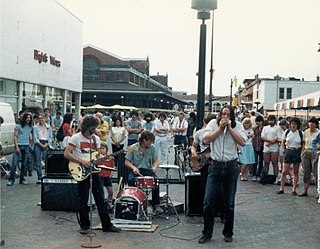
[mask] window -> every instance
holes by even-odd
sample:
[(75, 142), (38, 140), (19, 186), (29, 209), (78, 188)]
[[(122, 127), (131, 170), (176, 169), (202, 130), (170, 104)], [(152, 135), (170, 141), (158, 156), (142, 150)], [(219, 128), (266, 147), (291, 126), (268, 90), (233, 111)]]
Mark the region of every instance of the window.
[(287, 88), (287, 99), (292, 99), (292, 88)]
[(279, 88), (279, 99), (284, 99), (284, 88)]

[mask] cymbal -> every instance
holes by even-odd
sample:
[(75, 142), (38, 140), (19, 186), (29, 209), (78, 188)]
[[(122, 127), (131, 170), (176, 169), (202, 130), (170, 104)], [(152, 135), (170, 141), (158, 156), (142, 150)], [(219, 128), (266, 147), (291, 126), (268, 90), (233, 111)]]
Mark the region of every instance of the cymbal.
[(165, 164), (163, 165), (158, 165), (159, 168), (170, 169), (179, 169), (179, 166), (175, 165)]
[(117, 171), (117, 169), (115, 168), (109, 167), (102, 165), (100, 165), (97, 167), (105, 170), (113, 171)]

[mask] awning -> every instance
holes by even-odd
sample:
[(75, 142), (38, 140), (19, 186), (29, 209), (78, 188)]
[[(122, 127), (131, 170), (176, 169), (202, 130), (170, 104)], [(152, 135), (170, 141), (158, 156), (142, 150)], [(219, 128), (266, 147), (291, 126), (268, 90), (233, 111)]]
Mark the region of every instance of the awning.
[(320, 107), (320, 91), (316, 92), (305, 95), (292, 99), (276, 103), (275, 105), (274, 103), (274, 109), (277, 110), (290, 110), (307, 108), (308, 109), (313, 109), (317, 107)]

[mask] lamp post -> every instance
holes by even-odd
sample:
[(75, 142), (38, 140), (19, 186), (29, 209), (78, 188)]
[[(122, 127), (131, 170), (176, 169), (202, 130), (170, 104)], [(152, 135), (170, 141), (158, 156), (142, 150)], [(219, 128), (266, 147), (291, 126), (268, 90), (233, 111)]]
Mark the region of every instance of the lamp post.
[(96, 100), (97, 96), (95, 95), (93, 95), (94, 101), (94, 106), (96, 104)]
[(278, 102), (279, 100), (279, 80), (282, 78), (278, 75), (277, 74), (274, 78), (276, 81), (276, 96), (277, 110), (276, 109), (277, 115), (277, 120), (279, 116), (279, 114)]
[(216, 9), (217, 9), (217, 0), (191, 0), (191, 8), (198, 11), (197, 16), (198, 19), (202, 20), (200, 27), (200, 34), (199, 57), (198, 81), (197, 104), (197, 119), (196, 117), (197, 130), (201, 129), (203, 125), (204, 112), (205, 94), (205, 70), (206, 48), (206, 27), (205, 20), (210, 19), (210, 11)]
[(232, 96), (233, 83), (235, 83), (235, 86), (237, 86), (237, 79), (235, 75), (234, 79), (231, 79), (230, 84), (230, 106), (232, 106), (233, 97)]

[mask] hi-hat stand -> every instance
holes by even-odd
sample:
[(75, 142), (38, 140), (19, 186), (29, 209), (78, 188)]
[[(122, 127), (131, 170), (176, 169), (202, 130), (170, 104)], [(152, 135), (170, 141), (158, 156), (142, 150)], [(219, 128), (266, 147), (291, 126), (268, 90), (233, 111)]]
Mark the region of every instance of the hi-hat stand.
[(159, 168), (162, 168), (166, 170), (166, 192), (165, 196), (166, 200), (164, 208), (164, 218), (168, 220), (170, 217), (170, 212), (169, 207), (173, 207), (172, 208), (174, 211), (175, 215), (177, 219), (177, 221), (179, 221), (179, 217), (176, 209), (169, 195), (169, 173), (168, 175), (169, 169), (175, 169), (179, 170), (179, 166), (175, 165), (171, 165), (167, 164), (165, 165), (159, 165)]

